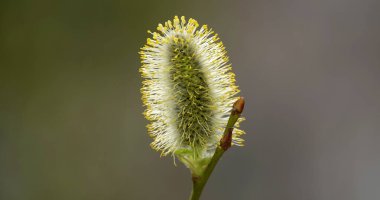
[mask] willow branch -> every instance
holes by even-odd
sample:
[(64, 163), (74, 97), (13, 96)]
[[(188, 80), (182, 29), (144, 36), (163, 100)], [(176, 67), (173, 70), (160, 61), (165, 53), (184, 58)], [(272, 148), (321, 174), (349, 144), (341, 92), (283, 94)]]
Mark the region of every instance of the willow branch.
[(193, 189), (189, 200), (199, 200), (204, 187), (206, 184), (216, 165), (226, 150), (227, 151), (231, 146), (233, 127), (239, 118), (244, 108), (245, 101), (243, 97), (240, 97), (233, 105), (231, 113), (226, 127), (222, 137), (219, 144), (216, 149), (214, 154), (209, 163), (203, 172), (199, 175), (193, 174), (192, 178), (193, 184)]

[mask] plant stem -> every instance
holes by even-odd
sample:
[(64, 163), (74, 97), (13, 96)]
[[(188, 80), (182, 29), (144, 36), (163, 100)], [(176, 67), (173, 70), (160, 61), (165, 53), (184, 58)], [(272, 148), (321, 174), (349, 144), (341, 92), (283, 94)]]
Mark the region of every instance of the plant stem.
[(191, 195), (190, 200), (199, 200), (200, 197), (204, 187), (208, 180), (218, 161), (225, 151), (219, 146), (218, 146), (210, 162), (206, 168), (202, 173), (200, 176), (193, 175), (192, 179), (193, 181), (193, 189)]
[(231, 146), (232, 136), (233, 129), (234, 125), (240, 116), (244, 108), (244, 98), (240, 97), (234, 104), (226, 127), (223, 135), (218, 146), (217, 147), (213, 156), (207, 166), (199, 175), (195, 174), (192, 174), (192, 178), (193, 184), (192, 192), (189, 200), (199, 200), (204, 187), (206, 184), (210, 176), (218, 162), (224, 153)]

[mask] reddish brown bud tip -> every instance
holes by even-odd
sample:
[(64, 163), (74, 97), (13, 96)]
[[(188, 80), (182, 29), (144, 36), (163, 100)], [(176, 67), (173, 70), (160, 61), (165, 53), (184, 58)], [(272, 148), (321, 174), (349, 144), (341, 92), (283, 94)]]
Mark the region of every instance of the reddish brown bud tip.
[(238, 114), (240, 115), (243, 112), (245, 103), (244, 97), (240, 97), (234, 104), (233, 106), (233, 110)]

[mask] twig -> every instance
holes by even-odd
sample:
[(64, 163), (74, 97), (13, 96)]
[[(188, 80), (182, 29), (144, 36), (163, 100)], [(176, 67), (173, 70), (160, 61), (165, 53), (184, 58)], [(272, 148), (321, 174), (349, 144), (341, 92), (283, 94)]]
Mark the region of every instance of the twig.
[(234, 104), (231, 113), (226, 127), (223, 135), (220, 141), (220, 143), (217, 147), (214, 154), (206, 168), (198, 175), (193, 174), (192, 178), (193, 184), (193, 189), (189, 200), (199, 200), (204, 187), (207, 182), (217, 163), (224, 153), (226, 151), (231, 147), (232, 135), (234, 125), (240, 116), (243, 111), (245, 102), (244, 98), (240, 97)]

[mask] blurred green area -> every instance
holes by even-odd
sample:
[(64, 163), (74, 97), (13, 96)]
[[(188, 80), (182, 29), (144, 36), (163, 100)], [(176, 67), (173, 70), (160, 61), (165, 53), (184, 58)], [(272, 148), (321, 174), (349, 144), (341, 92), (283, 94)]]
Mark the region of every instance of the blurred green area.
[(207, 24), (219, 34), (229, 53), (237, 80), (247, 101), (244, 116), (248, 119), (241, 125), (246, 132), (246, 147), (232, 148), (223, 157), (205, 189), (204, 199), (292, 199), (320, 199), (371, 200), (380, 198), (378, 187), (380, 180), (379, 166), (380, 92), (380, 38), (380, 5), (378, 0), (351, 1), (344, 0), (305, 1), (301, 0), (273, 1), (258, 0), (166, 1), (81, 1), (73, 0), (51, 1), (1, 0), (0, 8), (0, 200), (95, 200), (110, 199), (114, 200), (187, 199), (191, 185), (189, 172), (182, 165), (174, 166), (171, 156), (162, 158), (148, 146), (151, 140), (145, 131), (147, 122), (142, 115), (143, 109), (140, 99), (139, 49), (146, 41), (148, 29), (153, 30), (159, 23), (178, 15), (195, 18), (202, 24)]

